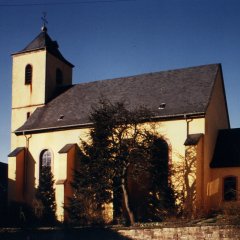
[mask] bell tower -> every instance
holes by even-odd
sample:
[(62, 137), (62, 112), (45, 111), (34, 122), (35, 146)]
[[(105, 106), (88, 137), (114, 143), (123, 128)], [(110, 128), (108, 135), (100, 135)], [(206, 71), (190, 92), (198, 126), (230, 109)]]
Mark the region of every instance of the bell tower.
[(35, 109), (44, 105), (52, 99), (59, 93), (59, 89), (61, 89), (72, 84), (72, 69), (74, 66), (64, 58), (60, 52), (57, 42), (52, 40), (48, 34), (46, 26), (44, 24), (39, 35), (22, 50), (16, 53), (12, 54), (13, 61), (12, 76), (12, 132), (21, 127)]
[(41, 30), (40, 34), (23, 49), (20, 51), (12, 54), (12, 114), (11, 137), (11, 152), (8, 159), (8, 171), (9, 185), (8, 200), (18, 202), (27, 201), (31, 203), (34, 193), (33, 188), (34, 190), (34, 183), (29, 180), (33, 169), (34, 164), (30, 160), (28, 153), (30, 135), (17, 136), (14, 132), (27, 121), (31, 121), (31, 114), (38, 108), (40, 108), (46, 104), (63, 91), (67, 86), (72, 85), (72, 69), (74, 66), (63, 57), (58, 48), (59, 48), (57, 42), (52, 40), (48, 34), (45, 23)]

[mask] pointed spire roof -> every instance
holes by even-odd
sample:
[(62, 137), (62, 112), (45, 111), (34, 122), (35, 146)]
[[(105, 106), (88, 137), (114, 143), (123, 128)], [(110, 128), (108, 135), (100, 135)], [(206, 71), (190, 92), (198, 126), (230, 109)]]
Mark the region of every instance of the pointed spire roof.
[(26, 46), (25, 48), (18, 52), (13, 54), (14, 55), (22, 53), (28, 52), (45, 49), (50, 53), (56, 57), (60, 60), (64, 62), (72, 67), (75, 67), (63, 57), (58, 48), (59, 48), (57, 41), (53, 41), (47, 32), (47, 29), (44, 25), (41, 30), (41, 33)]

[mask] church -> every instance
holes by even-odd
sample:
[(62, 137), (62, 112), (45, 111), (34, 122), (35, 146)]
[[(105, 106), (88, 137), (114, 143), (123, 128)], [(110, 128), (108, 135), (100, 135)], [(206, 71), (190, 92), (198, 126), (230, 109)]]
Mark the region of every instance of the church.
[[(72, 85), (72, 72), (74, 65), (64, 58), (60, 50), (57, 42), (52, 40), (48, 33), (47, 28), (43, 27), (39, 35), (20, 51), (12, 54), (12, 111), (11, 134), (11, 151), (8, 157), (8, 199), (9, 203), (14, 202), (34, 204), (35, 192), (39, 182), (41, 166), (50, 166), (53, 174), (57, 208), (57, 217), (59, 221), (63, 221), (66, 215), (64, 208), (68, 204), (68, 200), (72, 193), (71, 183), (73, 176), (73, 170), (76, 164), (76, 157), (80, 142), (80, 138), (86, 138), (90, 127), (89, 114), (102, 96), (113, 102), (124, 101), (129, 109), (133, 109), (139, 106), (145, 106), (153, 112), (155, 121), (160, 123), (159, 132), (164, 138), (168, 145), (168, 160), (173, 167), (180, 164), (185, 168), (184, 172), (188, 187), (184, 188), (186, 201), (194, 203), (194, 210), (208, 211), (212, 209), (219, 209), (227, 202), (231, 201), (235, 202), (239, 201), (240, 179), (240, 154), (238, 150), (240, 145), (240, 129), (231, 129), (230, 125), (221, 64), (212, 64), (144, 74), (107, 80), (76, 84)], [(177, 185), (177, 176), (173, 177), (173, 184)], [(192, 195), (189, 191), (194, 192), (194, 199)]]

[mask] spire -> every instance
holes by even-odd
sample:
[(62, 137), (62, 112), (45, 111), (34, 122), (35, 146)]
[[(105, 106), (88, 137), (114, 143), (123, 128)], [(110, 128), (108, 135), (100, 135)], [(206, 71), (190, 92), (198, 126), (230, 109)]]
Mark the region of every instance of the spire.
[(47, 29), (46, 24), (48, 24), (48, 22), (46, 18), (47, 13), (45, 12), (43, 12), (43, 17), (41, 17), (41, 18), (43, 22), (43, 26), (41, 28), (42, 33), (43, 32), (47, 32)]

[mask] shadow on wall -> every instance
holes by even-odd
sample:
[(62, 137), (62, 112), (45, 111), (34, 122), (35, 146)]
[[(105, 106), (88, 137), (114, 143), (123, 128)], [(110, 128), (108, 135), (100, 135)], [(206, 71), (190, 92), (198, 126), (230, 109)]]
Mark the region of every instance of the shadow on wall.
[(196, 146), (188, 146), (185, 151), (185, 156), (183, 156), (179, 155), (180, 160), (174, 167), (174, 181), (175, 189), (177, 189), (178, 199), (179, 204), (180, 208), (180, 213), (184, 215), (182, 216), (189, 217), (193, 217), (196, 213), (196, 163), (197, 159), (196, 154), (197, 154), (197, 150)]
[(35, 162), (30, 152), (26, 152), (26, 149), (23, 155), (19, 154), (16, 156), (10, 156), (15, 157), (14, 161), (16, 161), (16, 181), (12, 180), (13, 179), (8, 178), (8, 184), (9, 194), (8, 203), (3, 211), (4, 215), (0, 215), (0, 226), (20, 226), (28, 224), (33, 225), (35, 219), (33, 214), (33, 210), (31, 207), (35, 193)]
[(24, 192), (25, 201), (30, 204), (32, 204), (32, 199), (34, 198), (35, 194), (35, 180), (36, 182), (35, 175), (35, 168), (36, 162), (33, 157), (31, 153), (28, 151), (27, 150), (27, 155), (26, 160), (27, 158), (26, 173), (27, 171), (26, 180), (26, 186), (27, 186)]
[(8, 201), (23, 202), (30, 204), (32, 203), (32, 200), (34, 196), (35, 178), (35, 165), (36, 163), (33, 157), (29, 151), (25, 148), (19, 147), (21, 148), (17, 148), (8, 155), (10, 163), (10, 165), (15, 166), (15, 169), (10, 169), (10, 173), (8, 181), (8, 185), (9, 193), (8, 197), (9, 197)]
[(15, 231), (11, 230), (11, 232), (1, 232), (1, 229), (0, 232), (0, 239), (3, 240), (43, 240), (47, 239), (68, 240), (73, 240), (77, 239), (86, 240), (129, 240), (131, 239), (123, 236), (122, 236), (118, 233), (110, 229), (106, 228), (92, 228), (88, 227), (90, 228), (79, 228), (64, 230), (58, 229), (60, 230), (37, 230), (33, 231), (21, 230)]

